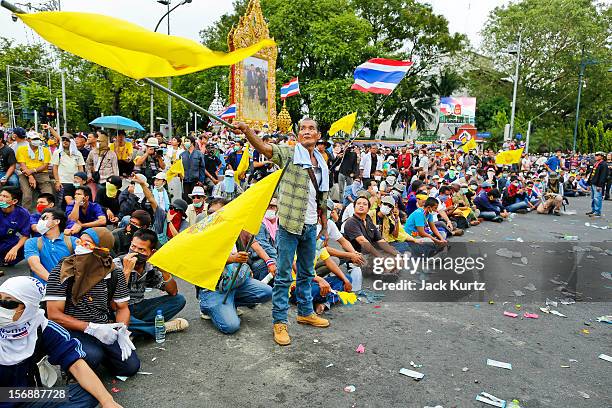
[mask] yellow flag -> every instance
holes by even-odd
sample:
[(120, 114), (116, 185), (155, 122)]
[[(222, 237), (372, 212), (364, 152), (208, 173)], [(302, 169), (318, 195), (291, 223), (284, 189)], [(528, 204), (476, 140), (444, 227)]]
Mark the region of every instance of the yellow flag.
[(460, 146), (462, 150), (466, 153), (467, 153), (471, 150), (473, 150), (477, 149), (477, 145), (476, 142), (473, 137), (472, 137), (465, 143), (461, 146)]
[(522, 149), (503, 151), (496, 155), (495, 160), (496, 164), (503, 165), (508, 165), (520, 162), (523, 151), (523, 147)]
[(247, 143), (246, 142), (241, 159), (237, 168), (234, 173), (235, 182), (240, 183), (240, 177), (245, 174), (249, 167), (250, 161), (249, 144)]
[(356, 118), (357, 113), (355, 112), (346, 116), (345, 116), (332, 124), (329, 131), (329, 135), (332, 136), (336, 134), (337, 132), (341, 130), (348, 134), (352, 132)]
[(269, 39), (261, 41), (254, 45), (227, 53), (213, 51), (194, 41), (185, 38), (156, 33), (124, 20), (97, 14), (73, 12), (41, 12), (29, 14), (16, 14), (22, 21), (49, 42), (66, 51), (135, 79), (146, 77), (164, 77), (182, 75), (199, 71), (216, 66), (227, 66), (232, 65), (254, 54), (263, 48), (275, 46), (274, 41)]
[(184, 167), (181, 159), (175, 161), (168, 170), (166, 174), (168, 184), (175, 176), (179, 175), (183, 178), (185, 173), (184, 171)]
[(149, 260), (150, 263), (192, 284), (211, 290), (215, 290), (219, 278), (223, 270), (228, 257), (241, 231), (244, 230), (252, 234), (258, 233), (265, 212), (283, 171), (278, 170), (255, 184), (234, 200), (213, 214), (209, 215), (205, 219), (183, 231), (161, 247)]
[(410, 130), (413, 131), (415, 131), (417, 128), (416, 120), (415, 119), (412, 123)]

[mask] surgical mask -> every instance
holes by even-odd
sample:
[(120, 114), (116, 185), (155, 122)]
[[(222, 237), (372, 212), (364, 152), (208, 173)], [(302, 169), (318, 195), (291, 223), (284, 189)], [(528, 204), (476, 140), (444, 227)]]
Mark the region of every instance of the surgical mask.
[(191, 142), (184, 142), (184, 145), (185, 149), (189, 149), (191, 146)]
[(453, 170), (449, 170), (448, 173), (450, 177), (454, 177), (455, 175), (455, 171)]
[(389, 215), (391, 212), (391, 208), (389, 206), (383, 205), (385, 206), (381, 206), (380, 210), (383, 215)]
[(131, 250), (127, 253), (131, 253), (136, 254), (137, 261), (136, 262), (137, 264), (141, 264), (141, 265), (147, 262), (148, 258), (146, 255), (138, 253), (134, 251)]
[(10, 207), (10, 204), (2, 201), (0, 201), (0, 209), (5, 209)]
[(202, 201), (198, 202), (193, 202), (193, 206), (197, 208), (201, 208), (203, 206), (204, 202)]
[(164, 187), (163, 183), (162, 185), (158, 186), (156, 186), (156, 189), (159, 191), (163, 191)]
[(372, 186), (372, 190), (374, 193), (378, 193), (379, 190), (377, 186)]
[(382, 178), (382, 176), (375, 176), (374, 178), (376, 181), (380, 181)]
[(91, 254), (93, 251), (80, 245), (77, 245), (75, 248), (74, 252), (76, 255), (80, 255)]
[(394, 176), (388, 176), (386, 179), (387, 184), (392, 185), (395, 183), (396, 179), (396, 177)]
[(10, 324), (13, 323), (13, 319), (15, 314), (15, 310), (8, 309), (1, 307), (0, 308), (0, 327), (5, 327)]
[(37, 230), (40, 235), (43, 235), (50, 230), (50, 228), (48, 220), (44, 219), (39, 219), (36, 226), (37, 226)]
[(42, 145), (42, 141), (40, 140), (32, 140), (31, 142), (32, 146), (37, 147), (41, 146)]
[(468, 192), (468, 188), (462, 188), (460, 189), (461, 193), (466, 194)]
[(73, 183), (73, 185), (76, 189), (77, 188), (81, 186), (80, 183)]
[(265, 218), (272, 221), (276, 219), (276, 211), (272, 210), (266, 210), (265, 214)]
[(448, 196), (446, 195), (439, 195), (438, 198), (441, 202), (445, 202), (447, 200)]
[(44, 204), (38, 204), (36, 207), (36, 209), (38, 213), (42, 213), (42, 211), (48, 207)]

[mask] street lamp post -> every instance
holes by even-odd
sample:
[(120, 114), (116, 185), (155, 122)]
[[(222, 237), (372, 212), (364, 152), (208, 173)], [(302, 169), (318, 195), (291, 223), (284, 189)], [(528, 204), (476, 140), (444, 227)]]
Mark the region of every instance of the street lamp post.
[[(158, 3), (162, 4), (167, 6), (167, 11), (160, 19), (157, 23), (155, 27), (154, 32), (158, 32), (157, 31), (163, 19), (167, 17), (167, 34), (170, 35), (170, 13), (180, 6), (192, 2), (192, 0), (183, 0), (178, 4), (172, 8), (170, 8), (171, 0), (158, 0)], [(153, 86), (150, 86), (150, 123), (151, 133), (155, 132), (154, 131), (154, 103)], [(169, 130), (168, 137), (171, 138), (172, 136), (172, 97), (169, 93), (168, 98), (168, 122)], [(172, 90), (172, 77), (168, 77), (168, 89)]]
[(509, 136), (511, 140), (514, 136), (514, 125), (516, 106), (517, 91), (519, 78), (519, 68), (520, 64), (521, 48), (522, 35), (519, 31), (518, 46), (516, 53), (517, 53), (516, 60), (516, 66), (515, 70), (514, 83), (512, 104), (510, 125), (510, 129)]

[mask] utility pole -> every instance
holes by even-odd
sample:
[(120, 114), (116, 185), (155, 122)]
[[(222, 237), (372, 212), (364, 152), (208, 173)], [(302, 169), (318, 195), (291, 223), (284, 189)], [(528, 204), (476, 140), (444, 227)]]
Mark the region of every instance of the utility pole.
[[(168, 98), (168, 124), (169, 126), (168, 139), (171, 139), (173, 134), (172, 115), (172, 97), (169, 93)], [(167, 34), (170, 35), (170, 1), (167, 1), (167, 7), (168, 11), (167, 20)], [(171, 90), (172, 88), (172, 77), (168, 77), (168, 89)]]
[(63, 133), (66, 134), (67, 132), (67, 124), (66, 103), (66, 96), (65, 79), (65, 75), (64, 70), (60, 71), (61, 75), (61, 80), (62, 102), (62, 113), (64, 127), (63, 125)]
[(583, 78), (586, 65), (584, 58), (584, 45), (581, 52), (581, 58), (579, 76), (579, 80), (577, 100), (575, 123), (573, 135), (573, 143), (572, 152), (574, 153), (576, 152), (577, 136), (578, 127), (579, 119), (580, 106), (582, 85)]
[(516, 60), (516, 64), (514, 80), (513, 98), (512, 103), (509, 137), (510, 137), (510, 140), (514, 138), (514, 125), (516, 106), (517, 92), (519, 77), (519, 71), (521, 51), (522, 34), (519, 31), (518, 46)]

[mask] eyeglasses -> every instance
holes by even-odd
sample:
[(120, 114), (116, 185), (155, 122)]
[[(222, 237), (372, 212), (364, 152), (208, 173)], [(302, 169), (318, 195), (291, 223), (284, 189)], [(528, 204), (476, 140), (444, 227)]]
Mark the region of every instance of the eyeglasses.
[(4, 300), (0, 299), (0, 307), (2, 307), (6, 309), (13, 310), (19, 307), (22, 303), (18, 301), (12, 300)]
[(111, 251), (107, 248), (99, 247), (89, 241), (83, 240), (79, 238), (75, 241), (77, 245), (79, 245), (90, 250), (99, 250), (105, 252), (109, 252)]

